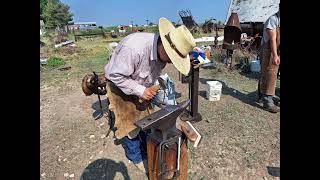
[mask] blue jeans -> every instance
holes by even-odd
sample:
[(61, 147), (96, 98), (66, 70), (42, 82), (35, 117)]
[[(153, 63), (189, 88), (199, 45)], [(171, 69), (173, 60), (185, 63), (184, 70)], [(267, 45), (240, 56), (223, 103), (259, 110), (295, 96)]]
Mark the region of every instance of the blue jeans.
[(140, 131), (136, 138), (130, 139), (126, 136), (124, 137), (123, 142), (123, 147), (125, 151), (126, 157), (135, 164), (142, 162), (142, 160), (147, 158), (146, 156), (147, 154), (146, 139), (148, 132)]

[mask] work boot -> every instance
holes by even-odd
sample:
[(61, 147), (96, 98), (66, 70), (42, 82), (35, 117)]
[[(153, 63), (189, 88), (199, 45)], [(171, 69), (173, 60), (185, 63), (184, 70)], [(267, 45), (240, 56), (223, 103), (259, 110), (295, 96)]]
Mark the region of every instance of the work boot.
[(263, 108), (268, 111), (272, 113), (276, 113), (280, 112), (280, 108), (275, 105), (272, 106), (264, 105)]
[(274, 105), (273, 96), (265, 95), (262, 96), (263, 104), (263, 108), (268, 111), (272, 113), (276, 113), (280, 111), (279, 107), (278, 107)]
[(273, 96), (273, 100), (275, 105), (280, 107), (280, 98), (276, 96)]

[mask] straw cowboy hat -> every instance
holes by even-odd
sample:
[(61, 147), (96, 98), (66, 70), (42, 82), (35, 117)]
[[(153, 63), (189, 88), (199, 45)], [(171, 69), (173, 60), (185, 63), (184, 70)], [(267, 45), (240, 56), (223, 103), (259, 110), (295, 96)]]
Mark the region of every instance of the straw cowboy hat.
[(162, 42), (163, 45), (166, 52), (174, 65), (178, 71), (185, 75), (189, 74), (190, 68), (190, 60), (189, 53), (196, 45), (196, 43), (192, 35), (188, 29), (187, 30), (186, 26), (182, 25), (176, 28), (175, 27), (170, 21), (163, 17), (159, 19), (159, 31)]

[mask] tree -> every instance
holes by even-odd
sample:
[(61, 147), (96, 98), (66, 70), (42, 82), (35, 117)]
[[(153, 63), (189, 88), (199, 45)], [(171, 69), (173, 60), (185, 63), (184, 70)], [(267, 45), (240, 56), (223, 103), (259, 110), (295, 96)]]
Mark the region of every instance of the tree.
[(40, 18), (42, 18), (43, 13), (48, 1), (46, 0), (40, 0)]
[(43, 14), (43, 20), (44, 18), (46, 28), (50, 29), (59, 28), (67, 24), (68, 24), (69, 21), (72, 21), (72, 18), (73, 14), (69, 12), (69, 6), (62, 3), (58, 0), (48, 0), (47, 4), (45, 7)]

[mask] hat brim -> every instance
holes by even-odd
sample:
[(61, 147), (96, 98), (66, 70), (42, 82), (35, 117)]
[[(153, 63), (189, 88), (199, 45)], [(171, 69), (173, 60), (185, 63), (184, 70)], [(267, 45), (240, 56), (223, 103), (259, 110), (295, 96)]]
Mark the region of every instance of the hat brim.
[(190, 59), (189, 55), (188, 55), (184, 58), (179, 55), (170, 45), (170, 44), (165, 37), (165, 35), (169, 33), (171, 30), (175, 29), (174, 25), (169, 21), (165, 18), (160, 18), (159, 23), (159, 32), (162, 43), (167, 54), (170, 59), (177, 70), (181, 73), (187, 76), (190, 70)]

